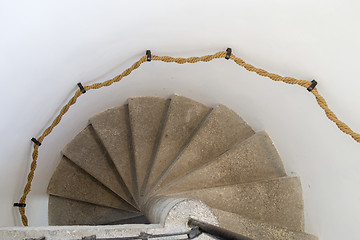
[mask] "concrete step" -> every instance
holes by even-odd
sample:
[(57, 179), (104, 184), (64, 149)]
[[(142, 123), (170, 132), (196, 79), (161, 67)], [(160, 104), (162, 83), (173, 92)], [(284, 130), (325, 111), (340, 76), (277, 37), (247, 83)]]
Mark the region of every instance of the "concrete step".
[(136, 171), (137, 185), (138, 189), (141, 188), (145, 178), (149, 163), (153, 157), (153, 151), (157, 146), (159, 137), (161, 133), (163, 123), (169, 102), (168, 99), (156, 97), (137, 97), (128, 99), (130, 124), (131, 128)]
[(124, 105), (119, 107), (113, 108), (94, 116), (90, 120), (90, 122), (105, 148), (106, 148), (117, 170), (121, 176), (126, 186), (134, 199), (135, 197), (135, 189), (132, 183), (135, 182), (135, 166), (131, 146), (131, 135), (128, 112), (128, 105)]
[(159, 192), (167, 194), (192, 190), (197, 189), (213, 187), (257, 181), (286, 176), (286, 173), (279, 155), (270, 138), (265, 132), (258, 132), (239, 144), (236, 145), (220, 156), (214, 159), (175, 182), (163, 188)]
[(131, 204), (135, 205), (133, 200), (115, 167), (114, 164), (108, 155), (106, 150), (102, 148), (98, 141), (96, 134), (92, 127), (89, 125), (76, 136), (62, 151), (64, 155), (96, 179), (114, 192), (123, 199)]
[(69, 160), (63, 157), (56, 169), (50, 181), (48, 186), (47, 193), (53, 195), (66, 198), (99, 205), (109, 207), (130, 211), (138, 211), (136, 209), (118, 196), (82, 169)]
[(287, 228), (293, 231), (304, 231), (304, 219), (303, 206), (302, 191), (299, 178), (294, 177), (280, 178), (262, 181), (211, 188), (196, 190), (168, 195), (172, 197), (184, 197), (202, 200), (211, 207), (225, 211), (235, 213), (250, 218), (263, 221), (269, 224)]
[(119, 221), (125, 221), (134, 217), (140, 216), (141, 213), (130, 212), (112, 208), (104, 207), (92, 204), (68, 199), (50, 195), (49, 198), (48, 211), (49, 215), (48, 217), (49, 225), (101, 225), (114, 223), (115, 225)]
[(150, 224), (150, 223), (147, 218), (143, 215), (139, 215), (139, 216), (134, 217), (121, 220), (118, 220), (114, 222), (108, 222), (107, 225), (111, 225), (128, 224)]
[(159, 144), (153, 164), (148, 170), (149, 177), (146, 181), (148, 187), (153, 185), (160, 176), (167, 168), (176, 157), (187, 142), (204, 119), (210, 112), (211, 108), (205, 105), (188, 98), (174, 94), (171, 100), (169, 107), (163, 132), (160, 138)]
[(223, 153), (236, 144), (246, 139), (254, 134), (254, 132), (250, 126), (240, 117), (233, 111), (225, 106), (219, 104), (211, 113), (201, 126), (185, 148), (173, 163), (166, 171), (163, 176), (159, 179), (153, 189), (154, 192), (184, 176), (209, 161)]
[(224, 211), (217, 209), (212, 209), (216, 215), (219, 222), (219, 226), (228, 230), (234, 232), (238, 233), (255, 240), (311, 240), (318, 240), (318, 237), (302, 232), (296, 231), (292, 231), (285, 228), (280, 227), (268, 224), (264, 222), (252, 219), (250, 219), (240, 215)]

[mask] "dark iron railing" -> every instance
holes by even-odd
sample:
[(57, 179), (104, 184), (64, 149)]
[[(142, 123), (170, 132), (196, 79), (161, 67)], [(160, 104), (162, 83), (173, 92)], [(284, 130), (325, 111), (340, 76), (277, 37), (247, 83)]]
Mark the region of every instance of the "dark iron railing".
[[(146, 240), (155, 238), (159, 239), (163, 238), (164, 239), (183, 240), (194, 239), (204, 233), (209, 235), (217, 239), (222, 240), (252, 240), (252, 239), (237, 233), (232, 232), (220, 227), (207, 223), (203, 222), (190, 218), (187, 224), (191, 228), (189, 231), (176, 233), (164, 234), (152, 234), (141, 232), (139, 236), (127, 237), (105, 238), (98, 238), (94, 235), (82, 238), (81, 240)], [(47, 238), (43, 237), (38, 239), (30, 238), (24, 240), (44, 240)]]
[(202, 222), (191, 218), (188, 220), (188, 224), (192, 229), (197, 228), (199, 229), (201, 233), (205, 233), (212, 236), (222, 240), (252, 240), (252, 239), (237, 233), (232, 232), (220, 227), (208, 223)]

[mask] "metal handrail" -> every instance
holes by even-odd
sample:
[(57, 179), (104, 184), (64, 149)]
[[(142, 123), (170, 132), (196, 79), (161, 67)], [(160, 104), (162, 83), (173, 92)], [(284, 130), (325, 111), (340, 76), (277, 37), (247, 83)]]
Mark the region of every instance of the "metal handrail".
[[(162, 234), (152, 234), (141, 232), (139, 236), (126, 237), (104, 238), (97, 238), (95, 235), (84, 237), (80, 240), (146, 240), (154, 238), (160, 239), (161, 238), (167, 238), (176, 239), (173, 237), (180, 237), (176, 240), (185, 240), (194, 239), (204, 233), (221, 240), (254, 240), (242, 235), (219, 227), (208, 223), (203, 222), (190, 218), (189, 217), (187, 224), (191, 229), (185, 232), (172, 233)], [(47, 240), (43, 237), (41, 238), (28, 238), (24, 240)]]
[(222, 240), (254, 240), (240, 234), (236, 233), (230, 231), (211, 224), (203, 222), (190, 218), (188, 221), (188, 226), (192, 228), (194, 228), (198, 227), (201, 232), (205, 233)]

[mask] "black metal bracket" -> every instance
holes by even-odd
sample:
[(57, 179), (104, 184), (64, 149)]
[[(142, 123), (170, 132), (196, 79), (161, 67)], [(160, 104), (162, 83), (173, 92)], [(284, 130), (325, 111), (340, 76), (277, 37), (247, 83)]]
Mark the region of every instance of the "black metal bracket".
[(227, 52), (225, 59), (228, 60), (229, 60), (232, 53), (232, 49), (231, 48), (227, 48), (226, 52)]
[(87, 92), (86, 91), (80, 81), (78, 84), (77, 82), (77, 84), (79, 88), (83, 94)]
[(306, 89), (310, 92), (316, 87), (317, 83), (317, 81), (316, 80), (312, 80), (311, 82), (312, 84)]
[(14, 203), (13, 206), (16, 207), (26, 207), (26, 204), (24, 203)]
[(35, 143), (36, 145), (41, 146), (41, 142), (39, 142), (36, 138), (32, 138), (31, 141)]
[(146, 51), (147, 61), (149, 61), (150, 63), (151, 59), (151, 51), (149, 50)]
[(188, 237), (188, 239), (194, 239), (202, 234), (202, 232), (199, 227), (193, 227), (187, 235)]
[[(145, 232), (141, 232), (138, 236), (125, 237), (105, 238), (97, 238), (96, 235), (82, 237), (81, 240), (147, 240), (155, 238), (158, 239), (167, 239), (172, 238), (170, 239), (175, 239), (176, 236), (181, 237), (179, 236), (183, 237), (177, 239), (194, 239), (203, 233), (199, 227), (193, 227), (190, 231), (174, 233), (156, 234), (150, 234)], [(188, 238), (182, 238), (186, 236)]]

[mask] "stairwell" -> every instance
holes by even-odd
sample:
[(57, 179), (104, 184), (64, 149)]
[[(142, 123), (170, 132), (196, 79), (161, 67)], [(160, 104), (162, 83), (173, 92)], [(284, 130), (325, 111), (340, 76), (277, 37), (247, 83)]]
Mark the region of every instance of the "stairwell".
[[(62, 150), (63, 156), (48, 185), (49, 201), (49, 225), (53, 226), (33, 234), (48, 236), (53, 228), (53, 238), (67, 239), (95, 234), (102, 237), (116, 237), (136, 236), (142, 232), (155, 233), (162, 233), (186, 231), (186, 218), (191, 217), (214, 224), (253, 239), (300, 239), (310, 240), (318, 238), (304, 232), (304, 209), (300, 179), (296, 177), (288, 177), (276, 148), (265, 131), (255, 132), (240, 116), (222, 104), (213, 108), (185, 97), (175, 94), (169, 99), (154, 97), (136, 97), (129, 99), (128, 104), (107, 110), (91, 118), (88, 125)], [(203, 234), (200, 239), (212, 239), (211, 236)], [(68, 231), (67, 236), (61, 229)], [(30, 237), (24, 233), (23, 237)]]

